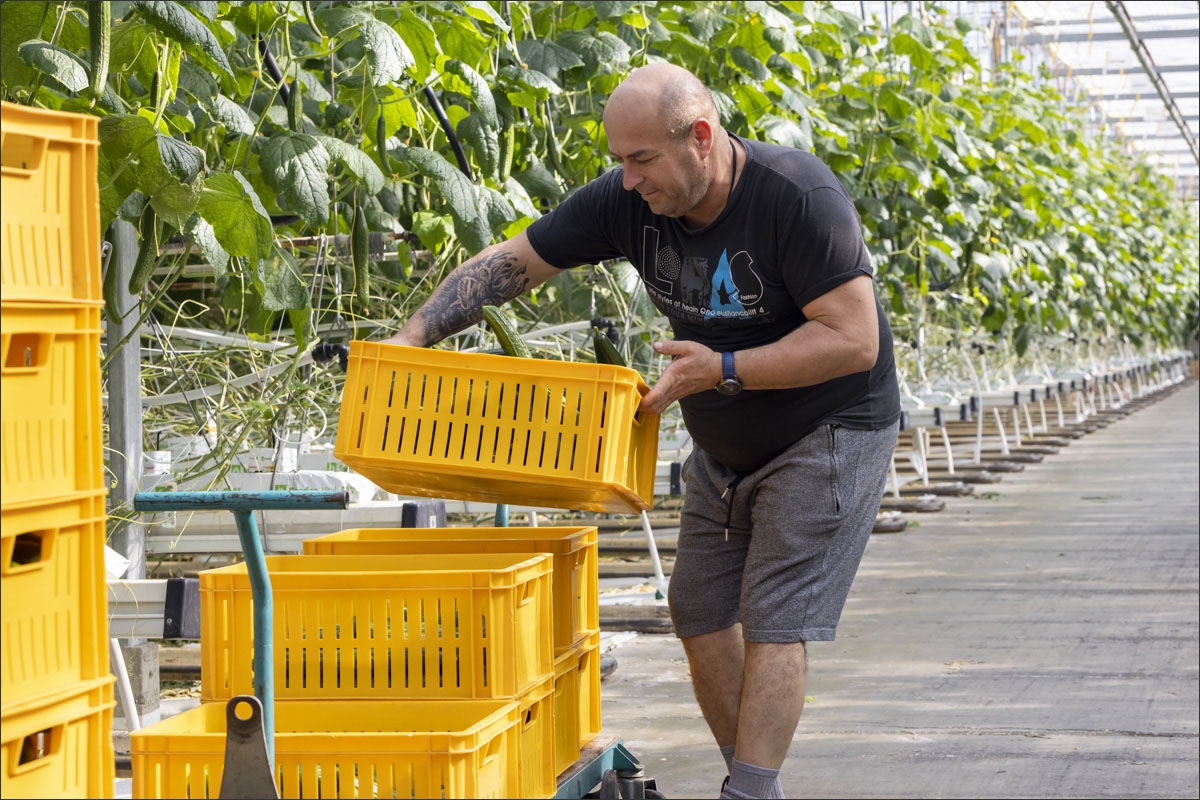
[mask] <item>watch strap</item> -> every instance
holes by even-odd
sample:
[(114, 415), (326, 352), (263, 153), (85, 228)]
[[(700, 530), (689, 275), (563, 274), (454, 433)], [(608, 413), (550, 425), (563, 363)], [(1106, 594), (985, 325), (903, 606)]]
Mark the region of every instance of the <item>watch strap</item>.
[(734, 361), (734, 353), (730, 351), (722, 352), (722, 380), (737, 380), (737, 376)]

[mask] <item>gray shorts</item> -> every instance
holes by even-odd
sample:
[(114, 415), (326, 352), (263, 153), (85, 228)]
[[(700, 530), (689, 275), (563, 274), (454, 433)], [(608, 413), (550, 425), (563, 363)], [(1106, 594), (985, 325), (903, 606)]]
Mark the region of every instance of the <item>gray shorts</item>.
[(741, 621), (745, 641), (782, 643), (833, 640), (840, 615), (875, 521), (897, 439), (897, 424), (876, 432), (823, 425), (759, 469), (746, 475), (727, 493), (737, 476), (696, 447), (682, 469), (686, 485), (676, 557), (668, 598), (676, 635), (685, 638), (720, 631)]

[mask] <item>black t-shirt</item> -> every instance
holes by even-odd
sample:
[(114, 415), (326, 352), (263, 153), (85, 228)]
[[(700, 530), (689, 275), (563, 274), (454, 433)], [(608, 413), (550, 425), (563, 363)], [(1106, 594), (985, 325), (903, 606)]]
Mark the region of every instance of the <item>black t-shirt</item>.
[[(734, 351), (772, 343), (807, 322), (800, 308), (848, 280), (872, 272), (855, 207), (831, 171), (816, 157), (804, 151), (738, 138), (746, 151), (746, 164), (725, 208), (716, 220), (702, 229), (690, 230), (679, 219), (655, 215), (637, 192), (623, 190), (621, 169), (616, 167), (583, 187), (527, 229), (528, 239), (538, 254), (552, 266), (568, 268), (612, 258), (625, 257), (639, 270), (653, 303), (670, 321), (676, 339), (696, 341), (718, 351)], [(881, 429), (897, 421), (900, 411), (891, 331), (878, 300), (879, 354), (874, 368), (808, 387), (770, 390), (746, 390), (730, 398), (711, 390), (681, 398), (684, 421), (695, 443), (725, 466), (741, 472), (756, 469), (822, 424), (832, 423), (859, 429)]]

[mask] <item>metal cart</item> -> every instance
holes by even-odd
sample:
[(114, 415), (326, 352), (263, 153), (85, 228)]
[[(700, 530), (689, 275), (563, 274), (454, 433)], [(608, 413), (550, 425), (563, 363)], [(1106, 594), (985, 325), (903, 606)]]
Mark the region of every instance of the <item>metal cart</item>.
[[(226, 703), (227, 729), (224, 768), (219, 798), (279, 798), (274, 778), (274, 689), (272, 592), (263, 547), (254, 515), (256, 511), (320, 508), (345, 510), (350, 500), (346, 491), (285, 490), (256, 492), (142, 492), (134, 497), (134, 511), (151, 513), (186, 510), (227, 510), (234, 513), (252, 589), (254, 642), (253, 695), (237, 695)], [(558, 778), (556, 798), (598, 797), (605, 800), (659, 798), (654, 780), (645, 779), (643, 767), (616, 736), (602, 734), (581, 750), (580, 758)], [(497, 506), (497, 523), (507, 525), (508, 506)]]

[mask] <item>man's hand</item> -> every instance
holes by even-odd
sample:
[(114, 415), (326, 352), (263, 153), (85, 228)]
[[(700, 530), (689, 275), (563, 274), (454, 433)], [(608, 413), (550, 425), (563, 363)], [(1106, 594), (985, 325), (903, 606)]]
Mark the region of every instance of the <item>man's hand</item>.
[(671, 355), (674, 359), (651, 389), (641, 400), (639, 411), (655, 414), (660, 414), (674, 402), (682, 397), (708, 390), (714, 389), (721, 376), (721, 359), (720, 354), (694, 341), (655, 341), (653, 349), (662, 354)]
[(388, 338), (380, 341), (380, 343), (392, 345), (398, 345), (414, 347), (423, 347), (422, 343), (415, 340), (403, 330)]

